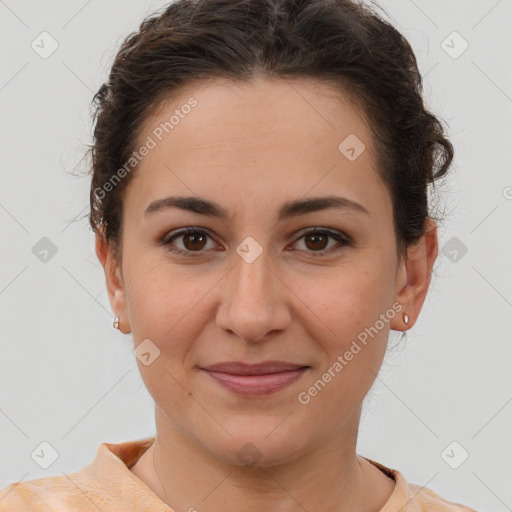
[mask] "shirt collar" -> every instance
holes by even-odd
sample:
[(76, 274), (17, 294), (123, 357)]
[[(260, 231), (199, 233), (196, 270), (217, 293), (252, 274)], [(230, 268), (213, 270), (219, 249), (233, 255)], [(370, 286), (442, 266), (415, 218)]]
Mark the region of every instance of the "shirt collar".
[[(154, 436), (147, 438), (115, 444), (106, 442), (99, 445), (94, 461), (84, 468), (85, 472), (99, 484), (106, 486), (109, 493), (122, 510), (122, 505), (132, 510), (144, 509), (156, 512), (175, 512), (172, 508), (167, 505), (141, 480), (132, 473), (130, 469), (155, 440)], [(380, 512), (421, 512), (413, 492), (404, 477), (399, 471), (387, 467), (367, 457), (362, 457), (396, 481), (394, 491)]]

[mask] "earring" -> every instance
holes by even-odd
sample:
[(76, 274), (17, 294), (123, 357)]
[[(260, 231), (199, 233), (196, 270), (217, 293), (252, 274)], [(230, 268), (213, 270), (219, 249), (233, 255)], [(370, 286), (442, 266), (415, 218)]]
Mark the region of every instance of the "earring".
[(113, 326), (115, 329), (119, 329), (119, 316), (114, 317)]
[(408, 326), (409, 321), (409, 317), (408, 316), (404, 311), (403, 316), (403, 320), (406, 326), (407, 324)]

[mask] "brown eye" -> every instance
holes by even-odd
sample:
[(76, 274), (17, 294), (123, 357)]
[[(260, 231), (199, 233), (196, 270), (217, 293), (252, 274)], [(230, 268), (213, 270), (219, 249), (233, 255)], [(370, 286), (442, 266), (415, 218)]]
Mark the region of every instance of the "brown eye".
[[(299, 241), (303, 240), (306, 248), (302, 251), (309, 253), (308, 255), (315, 257), (321, 257), (336, 253), (344, 249), (346, 245), (349, 245), (351, 240), (348, 236), (343, 234), (340, 232), (334, 232), (326, 230), (315, 229), (306, 233), (297, 240)], [(328, 239), (332, 239), (338, 242), (337, 248), (335, 244), (328, 249)]]
[[(206, 251), (205, 248), (209, 239), (212, 239), (205, 231), (193, 228), (188, 228), (179, 231), (170, 237), (165, 237), (162, 242), (163, 245), (168, 246), (170, 251), (177, 254), (181, 254), (191, 256), (196, 256), (192, 253), (198, 253), (197, 256)], [(175, 240), (181, 240), (181, 246), (174, 243)]]
[[(327, 256), (340, 251), (350, 244), (351, 240), (348, 236), (340, 232), (335, 232), (327, 230), (314, 229), (307, 232), (295, 242), (304, 240), (305, 249), (301, 249), (301, 252), (306, 252), (309, 256), (316, 257)], [(179, 231), (172, 236), (167, 236), (162, 240), (161, 244), (168, 247), (169, 251), (176, 254), (194, 257), (195, 256), (200, 256), (204, 253), (208, 252), (207, 245), (209, 238), (215, 244), (211, 236), (203, 230), (194, 228), (186, 228)], [(328, 240), (331, 239), (338, 242), (329, 248)], [(181, 246), (175, 243), (174, 240), (181, 240)]]
[(203, 248), (205, 244), (206, 238), (204, 234), (199, 232), (193, 232), (187, 233), (183, 236), (183, 243), (186, 249), (194, 251), (199, 250)]
[(324, 234), (313, 233), (305, 236), (306, 245), (309, 249), (317, 251), (317, 250), (321, 250), (325, 249), (329, 237)]

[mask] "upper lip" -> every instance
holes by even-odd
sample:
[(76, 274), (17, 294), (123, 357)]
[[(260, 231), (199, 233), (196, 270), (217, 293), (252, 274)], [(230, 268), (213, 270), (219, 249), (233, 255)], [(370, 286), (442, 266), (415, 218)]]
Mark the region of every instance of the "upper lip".
[(263, 375), (295, 370), (306, 367), (307, 365), (298, 364), (279, 361), (267, 361), (255, 364), (249, 364), (241, 362), (223, 362), (201, 368), (205, 370), (221, 372), (234, 375)]

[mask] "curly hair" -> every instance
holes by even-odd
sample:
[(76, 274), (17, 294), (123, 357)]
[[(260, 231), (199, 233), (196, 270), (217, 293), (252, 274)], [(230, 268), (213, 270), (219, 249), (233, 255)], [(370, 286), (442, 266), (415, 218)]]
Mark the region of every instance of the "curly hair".
[(379, 174), (391, 193), (398, 254), (403, 254), (408, 246), (417, 242), (425, 232), (425, 222), (429, 214), (428, 186), (446, 174), (453, 158), (453, 146), (444, 135), (440, 121), (426, 109), (422, 96), (422, 80), (413, 50), (403, 35), (366, 5), (355, 0), (177, 0), (147, 18), (123, 42), (114, 60), (107, 83), (103, 84), (93, 98), (95, 128), (92, 151), (92, 173), (89, 222), (95, 233), (101, 234), (118, 255), (122, 222), (122, 194), (134, 172), (120, 181), (118, 172), (130, 159), (144, 120), (180, 87), (208, 79), (221, 78), (248, 82), (257, 75), (272, 78), (311, 78), (329, 83), (351, 100), (364, 115), (373, 135)]

